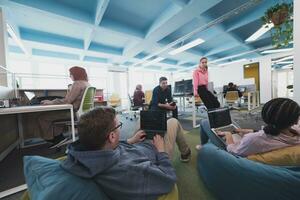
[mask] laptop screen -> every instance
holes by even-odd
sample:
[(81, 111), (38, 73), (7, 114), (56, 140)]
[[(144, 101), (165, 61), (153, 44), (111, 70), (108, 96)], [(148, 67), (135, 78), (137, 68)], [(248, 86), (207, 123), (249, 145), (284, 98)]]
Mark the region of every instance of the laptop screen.
[(167, 119), (166, 112), (164, 111), (141, 111), (140, 116), (141, 114), (140, 125), (142, 130), (154, 131), (158, 131), (163, 132), (167, 131)]
[(230, 113), (229, 109), (227, 108), (221, 108), (223, 109), (219, 109), (208, 111), (208, 115), (211, 129), (212, 128), (217, 128), (225, 126), (232, 124)]
[(29, 100), (32, 100), (35, 96), (36, 95), (32, 92), (28, 92), (26, 91), (24, 92), (26, 96)]

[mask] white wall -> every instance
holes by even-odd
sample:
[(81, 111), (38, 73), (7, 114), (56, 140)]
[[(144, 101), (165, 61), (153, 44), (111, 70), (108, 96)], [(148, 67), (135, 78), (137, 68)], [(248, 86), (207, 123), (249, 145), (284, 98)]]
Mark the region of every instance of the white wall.
[(300, 56), (299, 58), (300, 52), (300, 13), (298, 15), (298, 13), (300, 10), (300, 2), (295, 0), (294, 3), (294, 30), (293, 28), (294, 34), (294, 77), (294, 93), (293, 91), (294, 96), (294, 100), (298, 102), (300, 105)]
[(228, 84), (228, 82), (233, 82), (238, 85), (244, 84), (248, 84), (249, 82), (243, 78), (244, 74), (243, 73), (243, 66), (246, 64), (259, 62), (260, 76), (260, 97), (261, 103), (265, 103), (272, 98), (272, 79), (271, 62), (272, 58), (281, 57), (293, 54), (292, 50), (291, 52), (281, 53), (269, 55), (243, 62), (230, 64), (223, 67), (219, 67), (209, 68), (210, 81), (213, 81), (215, 87), (219, 87)]

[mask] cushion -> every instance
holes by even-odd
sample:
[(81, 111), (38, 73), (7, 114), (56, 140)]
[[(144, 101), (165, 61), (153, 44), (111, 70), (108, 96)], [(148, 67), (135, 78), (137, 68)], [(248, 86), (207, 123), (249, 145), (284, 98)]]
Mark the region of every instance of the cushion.
[(233, 155), (209, 143), (202, 146), (198, 154), (198, 171), (201, 176), (204, 183), (216, 197), (217, 199), (244, 200), (262, 199), (283, 200), (299, 200), (300, 194), (299, 185), (300, 187), (300, 167), (290, 166), (288, 167), (268, 165), (252, 161), (245, 158)]
[(300, 166), (300, 145), (295, 145), (297, 146), (288, 147), (271, 151), (269, 152), (252, 155), (247, 157), (248, 159), (259, 162), (272, 165), (283, 166)]
[(24, 171), (26, 182), (28, 187), (29, 195), (31, 200), (38, 200), (42, 199), (45, 200), (76, 199), (80, 200), (84, 199), (95, 200), (109, 200), (106, 196), (97, 185), (97, 184), (92, 181), (88, 179), (81, 178), (73, 175), (64, 170), (60, 165), (60, 161), (46, 158), (38, 156), (24, 156)]

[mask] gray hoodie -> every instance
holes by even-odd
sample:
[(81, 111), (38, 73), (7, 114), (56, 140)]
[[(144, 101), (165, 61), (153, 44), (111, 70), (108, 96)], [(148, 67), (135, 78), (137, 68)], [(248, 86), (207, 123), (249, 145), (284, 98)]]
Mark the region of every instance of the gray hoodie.
[(156, 199), (161, 195), (165, 194), (171, 191), (176, 181), (176, 174), (166, 153), (159, 153), (151, 143), (145, 142), (132, 145), (122, 141), (115, 150), (107, 150), (85, 151), (84, 147), (79, 142), (75, 142), (68, 147), (69, 150), (67, 159), (62, 163), (62, 167), (67, 171), (77, 176), (93, 179), (111, 200), (149, 200)]

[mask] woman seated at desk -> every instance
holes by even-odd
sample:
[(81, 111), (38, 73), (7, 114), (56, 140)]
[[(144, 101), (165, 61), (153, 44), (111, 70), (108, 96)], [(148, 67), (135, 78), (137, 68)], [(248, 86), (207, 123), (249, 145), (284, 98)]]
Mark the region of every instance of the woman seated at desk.
[[(73, 108), (75, 112), (79, 109), (80, 105), (85, 89), (89, 86), (87, 74), (84, 68), (78, 67), (76, 66), (69, 69), (70, 75), (71, 80), (72, 79), (73, 83), (71, 88), (63, 99), (55, 99), (51, 101), (47, 100), (41, 102), (42, 105), (69, 104), (73, 104)], [(63, 129), (62, 127), (55, 127), (54, 131), (52, 128), (52, 122), (66, 119), (64, 120), (70, 120), (70, 113), (67, 111), (56, 111), (52, 113), (46, 112), (48, 113), (42, 113), (38, 116), (39, 130), (39, 136), (45, 140), (55, 145), (64, 140), (64, 136), (62, 135)]]

